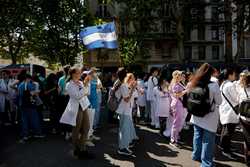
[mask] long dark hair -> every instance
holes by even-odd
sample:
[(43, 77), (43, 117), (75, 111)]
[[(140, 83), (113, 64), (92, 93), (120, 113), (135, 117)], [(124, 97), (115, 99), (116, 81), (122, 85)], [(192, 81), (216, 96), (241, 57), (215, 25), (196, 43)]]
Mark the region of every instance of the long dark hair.
[(127, 72), (125, 68), (122, 67), (118, 69), (117, 74), (118, 77), (121, 82), (123, 82), (126, 76), (127, 76)]
[(46, 85), (48, 88), (52, 88), (57, 87), (57, 78), (56, 74), (52, 73), (51, 74), (50, 73), (46, 79)]
[(250, 73), (248, 73), (245, 79), (245, 88), (249, 88), (250, 86)]
[(159, 79), (158, 84), (158, 89), (161, 91), (163, 91), (161, 85), (162, 87), (163, 82), (164, 84), (165, 79), (162, 75)]
[(210, 64), (206, 63), (204, 63), (204, 64), (200, 66), (200, 67), (195, 74), (195, 75), (191, 83), (192, 83), (192, 87), (196, 87), (198, 85), (203, 86), (207, 86), (210, 82), (211, 77), (214, 71), (214, 69)]
[(68, 77), (71, 66), (69, 65), (65, 65), (63, 68), (64, 74), (66, 79)]

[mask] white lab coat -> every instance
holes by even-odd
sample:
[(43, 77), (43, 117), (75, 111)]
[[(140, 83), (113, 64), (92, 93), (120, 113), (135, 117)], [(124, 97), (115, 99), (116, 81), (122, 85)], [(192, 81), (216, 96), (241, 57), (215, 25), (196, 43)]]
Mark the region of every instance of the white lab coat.
[[(235, 112), (230, 105), (226, 100), (222, 94), (222, 103), (219, 108), (220, 117), (220, 121), (222, 125), (228, 124), (231, 123), (235, 123), (235, 124), (239, 123), (239, 117)], [(227, 98), (231, 103), (234, 107), (239, 104), (238, 99), (238, 93), (236, 92), (236, 88), (234, 83), (228, 80), (223, 82), (220, 88), (221, 92), (222, 90), (223, 92)]]
[(14, 84), (18, 81), (14, 79), (10, 79), (8, 83), (8, 95), (10, 99), (11, 100), (16, 99), (17, 95), (17, 90), (16, 90), (12, 88), (13, 84)]
[(140, 91), (138, 93), (137, 105), (142, 106), (140, 107), (145, 107), (146, 106), (146, 102), (145, 89), (145, 84), (143, 80), (139, 79), (138, 80), (137, 82), (138, 86), (137, 87)]
[[(239, 104), (240, 103), (245, 100), (249, 98), (250, 98), (250, 87), (245, 88), (245, 90), (244, 89), (242, 86), (238, 91), (240, 92), (238, 92), (239, 98), (238, 96), (239, 100)], [(246, 93), (245, 91), (246, 90)]]
[(61, 123), (68, 124), (74, 126), (76, 126), (76, 123), (77, 115), (79, 111), (79, 105), (82, 109), (82, 112), (88, 112), (85, 110), (89, 107), (90, 103), (87, 97), (88, 93), (88, 87), (85, 87), (82, 82), (80, 82), (80, 86), (76, 84), (72, 81), (71, 81), (67, 83), (65, 89), (67, 93), (70, 97), (68, 104), (60, 120)]
[(5, 112), (5, 101), (8, 97), (8, 87), (5, 83), (3, 79), (0, 79), (0, 112)]
[(155, 88), (158, 84), (158, 79), (156, 77), (150, 76), (148, 80), (147, 93), (147, 99), (148, 101), (152, 101), (155, 100), (154, 95), (153, 97), (153, 92), (154, 86)]

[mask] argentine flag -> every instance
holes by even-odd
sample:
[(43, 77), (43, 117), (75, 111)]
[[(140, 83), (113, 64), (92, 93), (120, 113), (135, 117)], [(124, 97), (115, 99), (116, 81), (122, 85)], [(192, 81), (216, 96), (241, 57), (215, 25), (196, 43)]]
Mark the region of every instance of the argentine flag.
[(111, 23), (108, 23), (96, 26), (87, 27), (81, 30), (80, 34), (80, 38), (83, 42), (83, 44), (88, 48), (86, 49), (91, 50), (99, 48), (115, 49), (118, 48), (117, 38), (115, 29), (115, 25), (114, 22), (109, 22)]

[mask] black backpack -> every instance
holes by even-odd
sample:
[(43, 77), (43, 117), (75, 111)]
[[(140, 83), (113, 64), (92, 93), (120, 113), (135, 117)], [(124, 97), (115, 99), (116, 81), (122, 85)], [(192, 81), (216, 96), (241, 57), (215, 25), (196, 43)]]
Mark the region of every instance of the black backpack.
[(187, 99), (186, 103), (188, 112), (195, 116), (200, 117), (204, 117), (204, 116), (212, 111), (209, 97), (209, 89), (207, 85), (205, 86), (198, 85), (190, 91), (187, 95)]
[(250, 118), (250, 99), (246, 91), (246, 89), (244, 89), (245, 93), (247, 97), (247, 99), (242, 101), (240, 104), (239, 109), (239, 111), (240, 115), (246, 117), (246, 118)]

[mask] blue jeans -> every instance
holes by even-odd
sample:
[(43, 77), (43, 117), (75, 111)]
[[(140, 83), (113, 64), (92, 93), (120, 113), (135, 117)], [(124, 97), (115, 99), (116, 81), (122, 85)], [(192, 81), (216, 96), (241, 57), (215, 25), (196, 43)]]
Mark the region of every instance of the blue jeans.
[(193, 148), (192, 159), (197, 161), (201, 161), (201, 167), (213, 167), (213, 159), (214, 155), (215, 141), (216, 133), (214, 133), (199, 127), (199, 126), (194, 125), (194, 131), (193, 144)]
[(119, 149), (129, 148), (129, 144), (135, 139), (137, 138), (136, 132), (134, 126), (133, 121), (131, 116), (122, 114), (119, 114), (119, 128), (118, 139)]
[(95, 113), (93, 126), (94, 130), (96, 127), (97, 129), (100, 123), (100, 114), (101, 106), (102, 98), (102, 94), (103, 93), (99, 92), (97, 94), (97, 105), (95, 109)]
[(37, 135), (41, 135), (41, 129), (40, 122), (39, 118), (38, 113), (35, 106), (31, 106), (33, 107), (21, 107), (21, 137), (28, 137), (29, 135), (30, 130), (32, 130), (33, 134)]

